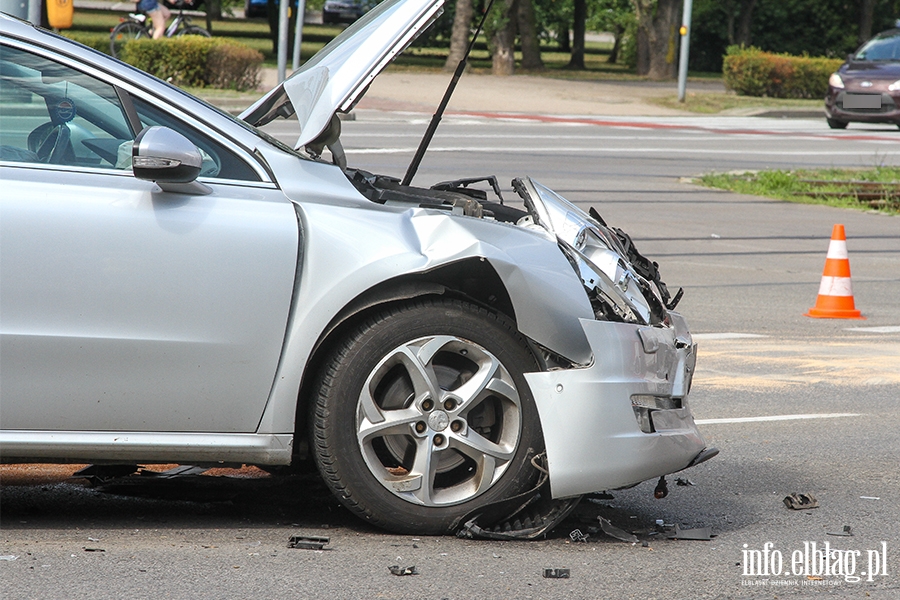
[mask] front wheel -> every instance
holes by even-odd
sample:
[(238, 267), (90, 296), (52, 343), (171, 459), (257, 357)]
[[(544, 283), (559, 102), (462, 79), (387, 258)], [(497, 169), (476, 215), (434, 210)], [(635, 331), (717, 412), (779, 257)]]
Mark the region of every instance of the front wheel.
[(836, 119), (830, 118), (826, 118), (828, 126), (832, 129), (846, 129), (848, 125), (848, 122), (842, 121)]
[(536, 408), (523, 374), (540, 368), (528, 344), (508, 319), (462, 301), (439, 299), (416, 301), (383, 311), (354, 328), (323, 369), (311, 422), (314, 451), (319, 469), (332, 491), (349, 509), (379, 527), (407, 534), (445, 534), (460, 524), (458, 520), (478, 508), (526, 491), (536, 482), (537, 471), (530, 464), (531, 457), (542, 450), (542, 436)]
[(112, 31), (110, 37), (110, 52), (113, 57), (120, 58), (121, 52), (125, 44), (131, 40), (151, 37), (150, 32), (142, 25), (134, 21), (127, 20), (118, 24)]
[(190, 25), (178, 31), (177, 36), (179, 37), (187, 35), (196, 35), (209, 38), (211, 36), (209, 32), (205, 29), (198, 26)]

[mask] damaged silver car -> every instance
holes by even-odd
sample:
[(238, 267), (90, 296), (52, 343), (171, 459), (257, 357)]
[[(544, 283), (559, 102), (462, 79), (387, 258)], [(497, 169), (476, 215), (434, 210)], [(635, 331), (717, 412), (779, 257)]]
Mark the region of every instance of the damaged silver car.
[[(627, 235), (526, 176), (512, 181), (517, 202), (505, 203), (496, 179), (444, 181), (427, 188), (411, 186), (413, 167), (403, 179), (352, 169), (341, 147), (338, 113), (351, 110), (373, 78), (437, 16), (443, 0), (385, 0), (342, 33), (289, 79), (236, 118), (126, 64), (15, 19), (0, 15), (0, 176), (5, 190), (0, 198), (0, 459), (5, 462), (286, 466), (314, 460), (327, 484), (349, 509), (374, 525), (398, 532), (437, 534), (456, 531), (479, 516), (482, 530), (538, 498), (571, 499), (590, 492), (629, 486), (690, 467), (714, 455), (697, 430), (687, 403), (697, 348), (654, 264), (640, 255)], [(292, 148), (258, 128), (277, 118), (298, 119), (301, 134)], [(542, 516), (564, 512), (559, 502)]]

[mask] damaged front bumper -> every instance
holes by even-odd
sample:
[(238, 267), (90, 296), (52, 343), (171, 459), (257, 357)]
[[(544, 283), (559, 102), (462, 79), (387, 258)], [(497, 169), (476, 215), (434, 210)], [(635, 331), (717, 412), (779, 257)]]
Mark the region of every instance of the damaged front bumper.
[(695, 424), (687, 403), (696, 357), (696, 349), (684, 320), (678, 313), (668, 312), (670, 326), (644, 326), (635, 324), (581, 319), (581, 324), (595, 356), (592, 365), (582, 368), (562, 369), (525, 375), (536, 402), (543, 428), (552, 497), (559, 498), (624, 487), (684, 469), (712, 456)]

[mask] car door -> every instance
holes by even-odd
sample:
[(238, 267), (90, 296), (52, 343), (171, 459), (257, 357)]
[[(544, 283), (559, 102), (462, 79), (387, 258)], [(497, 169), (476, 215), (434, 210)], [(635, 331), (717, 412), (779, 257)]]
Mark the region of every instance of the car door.
[[(91, 67), (13, 42), (2, 47), (0, 106), (0, 372), (0, 427), (5, 430), (176, 432), (255, 432), (272, 386), (283, 343), (297, 265), (299, 237), (296, 212), (277, 187), (260, 176), (251, 156), (219, 134), (152, 98), (124, 92)], [(153, 183), (136, 179), (130, 169), (131, 143), (139, 126), (164, 125), (180, 132), (200, 147), (204, 162), (201, 179), (212, 193), (184, 194), (166, 193)]]

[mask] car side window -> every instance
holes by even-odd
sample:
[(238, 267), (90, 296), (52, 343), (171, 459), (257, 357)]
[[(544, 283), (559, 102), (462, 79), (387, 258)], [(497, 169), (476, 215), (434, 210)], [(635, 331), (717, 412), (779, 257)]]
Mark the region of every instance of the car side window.
[(185, 136), (199, 148), (203, 159), (200, 177), (220, 177), (226, 179), (249, 181), (260, 181), (259, 176), (248, 164), (233, 152), (208, 136), (176, 119), (171, 115), (161, 110), (156, 106), (137, 97), (132, 97), (133, 104), (143, 127), (156, 126), (163, 126), (171, 128)]
[(116, 169), (116, 155), (119, 144), (133, 137), (115, 90), (112, 86), (75, 70), (45, 58), (12, 47), (0, 46), (0, 153), (0, 160)]
[[(130, 126), (116, 87), (44, 57), (5, 45), (0, 46), (0, 161), (54, 164), (83, 167), (131, 170), (132, 141), (136, 133)], [(203, 164), (200, 176), (248, 181), (260, 181), (260, 175), (233, 151), (150, 103), (130, 95), (142, 127), (158, 125), (169, 127), (190, 139), (201, 151)]]

